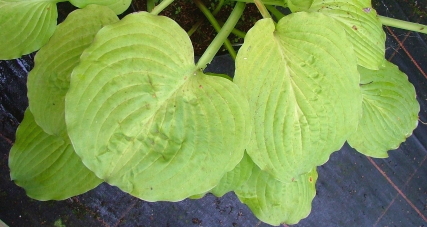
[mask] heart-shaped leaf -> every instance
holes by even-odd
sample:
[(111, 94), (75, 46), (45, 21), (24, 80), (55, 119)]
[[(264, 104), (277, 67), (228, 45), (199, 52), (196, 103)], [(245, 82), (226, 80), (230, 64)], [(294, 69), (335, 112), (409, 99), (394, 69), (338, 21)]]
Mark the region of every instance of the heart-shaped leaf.
[(35, 65), (29, 74), (27, 84), (28, 90), (29, 106), (33, 114), (36, 121), (45, 132), (54, 135), (61, 135), (68, 139), (66, 131), (65, 120), (65, 96), (69, 86), (70, 76), (73, 69), (79, 62), (80, 54), (91, 44), (96, 33), (105, 25), (110, 24), (119, 20), (113, 11), (104, 6), (92, 5), (85, 8), (77, 10), (70, 13), (64, 22), (59, 25), (49, 42), (39, 50), (35, 57)]
[(361, 112), (361, 97), (359, 85), (359, 76), (351, 43), (347, 41), (346, 34), (333, 19), (320, 13), (311, 13), (301, 12), (292, 14), (281, 19), (276, 27), (271, 19), (265, 19), (258, 21), (248, 33), (236, 59), (236, 69), (234, 81), (245, 93), (249, 101), (255, 124), (252, 135), (251, 143), (247, 146), (247, 152), (258, 166), (283, 182), (289, 182), (295, 177), (311, 170), (316, 166), (325, 163), (332, 152), (339, 149), (351, 133), (356, 130), (357, 123)]
[(372, 8), (370, 0), (354, 0), (350, 1), (346, 0), (314, 0), (310, 8), (310, 12), (320, 12), (333, 18), (342, 25), (355, 49), (355, 52), (358, 58), (358, 64), (369, 69), (377, 70), (384, 64), (385, 46), (385, 40), (386, 36), (382, 28), (382, 24), (377, 16), (376, 11)]
[(296, 224), (302, 219), (308, 216), (311, 210), (312, 201), (316, 193), (315, 184), (318, 176), (315, 168), (308, 173), (299, 176), (293, 179), (293, 181), (288, 183), (284, 183), (277, 180), (267, 173), (254, 166), (250, 178), (240, 187), (234, 191), (242, 203), (246, 204), (251, 210), (257, 218), (266, 223), (273, 225), (280, 225), (281, 223), (292, 224)]
[(25, 113), (24, 119), (18, 128), (16, 135), (16, 140), (10, 152), (9, 159), (9, 163), (11, 179), (18, 185), (24, 188), (29, 197), (39, 200), (62, 200), (85, 192), (92, 189), (103, 182), (98, 178), (89, 170), (85, 167), (75, 152), (69, 140), (65, 140), (64, 138), (47, 134), (36, 124), (29, 108)]
[(59, 0), (47, 0), (43, 1), (35, 0), (22, 1), (16, 0), (0, 0), (0, 59), (5, 60), (17, 58), (37, 50), (43, 46), (49, 39), (55, 30), (57, 22), (57, 11), (56, 4)]
[(169, 18), (142, 12), (128, 15), (119, 22), (105, 27), (97, 34), (93, 43), (82, 55), (80, 64), (72, 72), (70, 89), (66, 97), (66, 121), (69, 134), (77, 153), (81, 156), (84, 163), (102, 179), (139, 198), (150, 201), (166, 200), (171, 201), (178, 201), (193, 195), (205, 193), (217, 185), (224, 174), (234, 168), (243, 157), (244, 149), (250, 136), (251, 120), (249, 116), (249, 105), (239, 88), (226, 78), (206, 76), (195, 67), (192, 45), (186, 32)]
[(118, 15), (122, 13), (128, 9), (130, 5), (132, 0), (69, 0), (70, 3), (77, 7), (82, 8), (86, 7), (87, 5), (94, 4), (106, 6), (110, 8), (112, 10)]
[(420, 107), (417, 101), (414, 87), (408, 80), (407, 76), (402, 72), (392, 63), (386, 62), (385, 67), (380, 68), (380, 70), (370, 70), (359, 66), (359, 71), (361, 75), (361, 85), (363, 99), (362, 116), (357, 131), (348, 138), (349, 144), (360, 152), (366, 155), (378, 158), (384, 158), (388, 157), (387, 151), (393, 149), (397, 149), (400, 143), (404, 142), (406, 138), (410, 136), (418, 123), (418, 114)]

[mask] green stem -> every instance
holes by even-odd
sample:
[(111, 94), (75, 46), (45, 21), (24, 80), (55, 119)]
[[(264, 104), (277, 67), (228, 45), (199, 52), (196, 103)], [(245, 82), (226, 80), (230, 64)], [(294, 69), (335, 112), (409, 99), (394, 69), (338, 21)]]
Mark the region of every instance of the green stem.
[(219, 12), (222, 7), (224, 3), (224, 0), (220, 0), (220, 1), (212, 13), (214, 16)]
[(174, 0), (163, 0), (162, 2), (153, 8), (153, 9), (150, 13), (154, 15), (157, 15), (169, 5), (172, 3), (173, 3)]
[(270, 5), (266, 5), (266, 7), (273, 15), (276, 19), (278, 21), (285, 16), (282, 12), (281, 12), (275, 7)]
[(427, 26), (425, 25), (420, 24), (406, 21), (396, 19), (382, 16), (378, 16), (380, 20), (383, 25), (390, 26), (403, 29), (417, 32), (427, 34)]
[(246, 35), (246, 33), (238, 29), (234, 28), (233, 29), (231, 32), (238, 37), (244, 39)]
[(238, 29), (234, 28), (232, 31), (233, 34), (240, 38), (244, 39), (246, 35), (246, 33)]
[(231, 31), (235, 26), (243, 13), (245, 7), (245, 3), (239, 2), (237, 2), (232, 12), (222, 28), (203, 54), (197, 63), (197, 68), (204, 69), (208, 66), (206, 65), (209, 64), (212, 60), (222, 45), (229, 35)]
[[(199, 0), (193, 0), (194, 2), (202, 12), (207, 18), (217, 32), (219, 33), (221, 29), (221, 27), (218, 22), (206, 6)], [(236, 55), (236, 53), (229, 40), (227, 39), (225, 39), (223, 44), (230, 54), (233, 59), (235, 59)]]
[(256, 6), (260, 12), (264, 19), (265, 18), (271, 18), (271, 16), (265, 6), (261, 0), (254, 0), (254, 2)]
[[(190, 36), (200, 27), (203, 22), (203, 20), (199, 20), (196, 24), (193, 25), (191, 29), (186, 33)], [(212, 11), (212, 15), (214, 15), (214, 16), (219, 12), (222, 7), (224, 3), (224, 0), (220, 0), (220, 1), (213, 12)]]
[(154, 9), (155, 5), (155, 0), (147, 0), (147, 12), (150, 12)]
[[(245, 32), (235, 28), (232, 28), (234, 29), (230, 32), (240, 38), (245, 38), (246, 34)], [(203, 21), (198, 21), (195, 25), (191, 26), (193, 27), (186, 33), (190, 36), (199, 28)], [(225, 23), (219, 20), (218, 21), (221, 27)]]
[(196, 32), (198, 28), (202, 25), (203, 21), (201, 20), (199, 20), (196, 24), (195, 23), (187, 33), (189, 37), (190, 36), (195, 32)]

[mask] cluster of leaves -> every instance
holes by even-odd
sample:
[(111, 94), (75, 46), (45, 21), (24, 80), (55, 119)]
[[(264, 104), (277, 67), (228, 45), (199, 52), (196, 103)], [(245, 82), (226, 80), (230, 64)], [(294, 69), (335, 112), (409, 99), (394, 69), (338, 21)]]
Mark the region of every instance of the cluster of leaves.
[(130, 14), (119, 20), (117, 16), (129, 6), (130, 0), (117, 1), (75, 0), (69, 2), (81, 8), (69, 14), (65, 21), (56, 26), (56, 0), (0, 0), (0, 59), (12, 59), (39, 49), (35, 59), (35, 66), (28, 76), (29, 107), (17, 132), (16, 141), (10, 153), (11, 178), (33, 198), (40, 200), (60, 200), (91, 190), (102, 182), (107, 182), (138, 198), (149, 201), (178, 201), (188, 198), (199, 198), (208, 192), (221, 196), (232, 190), (248, 206), (260, 220), (274, 225), (296, 223), (310, 213), (317, 175), (316, 167), (326, 162), (330, 155), (346, 142), (362, 153), (374, 157), (387, 157), (387, 151), (396, 148), (410, 135), (417, 124), (419, 108), (413, 87), (398, 68), (384, 59), (385, 33), (369, 0), (288, 0), (283, 3), (294, 13), (275, 21), (270, 18), (260, 19), (247, 34), (243, 45), (237, 54), (234, 80), (205, 73), (195, 65), (192, 45), (186, 32), (171, 19), (144, 12)]

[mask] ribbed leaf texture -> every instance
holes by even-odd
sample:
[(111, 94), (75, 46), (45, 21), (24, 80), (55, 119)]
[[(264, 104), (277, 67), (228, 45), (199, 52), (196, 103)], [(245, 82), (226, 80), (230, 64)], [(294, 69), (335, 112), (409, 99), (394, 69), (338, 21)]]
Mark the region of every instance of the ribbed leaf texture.
[(69, 134), (77, 153), (82, 157), (83, 161), (97, 176), (131, 194), (142, 199), (150, 201), (178, 201), (193, 195), (205, 193), (217, 185), (224, 174), (234, 168), (243, 157), (244, 149), (250, 136), (251, 121), (248, 102), (238, 87), (228, 79), (205, 75), (195, 66), (192, 46), (189, 38), (185, 31), (169, 18), (142, 12), (128, 15), (119, 22), (105, 27), (97, 34), (93, 43), (82, 55), (80, 65), (72, 72), (70, 89), (66, 97), (66, 121)]
[(357, 131), (348, 138), (349, 144), (360, 152), (371, 157), (384, 158), (388, 157), (388, 150), (395, 149), (411, 135), (418, 123), (418, 115), (420, 107), (417, 101), (414, 87), (408, 80), (407, 76), (402, 72), (393, 64), (388, 62), (379, 70), (370, 70), (359, 66), (359, 71), (361, 74), (361, 85), (363, 100), (363, 113)]
[(343, 0), (314, 0), (309, 10), (311, 12), (320, 12), (333, 18), (344, 28), (353, 46), (358, 59), (358, 64), (366, 68), (376, 70), (380, 68), (384, 64), (385, 46), (385, 42), (386, 36), (376, 12), (372, 7), (370, 0), (355, 0), (351, 1)]
[(27, 85), (28, 89), (29, 106), (33, 114), (36, 121), (45, 132), (52, 135), (62, 136), (68, 138), (66, 131), (65, 118), (65, 96), (69, 87), (71, 71), (78, 65), (80, 56), (83, 52), (93, 41), (95, 34), (104, 26), (118, 21), (119, 20), (113, 11), (104, 6), (91, 5), (85, 8), (77, 10), (70, 13), (64, 22), (59, 25), (49, 42), (38, 51), (35, 57), (35, 66), (29, 73)]
[(236, 59), (236, 69), (234, 81), (245, 93), (249, 101), (253, 118), (255, 123), (251, 141), (247, 148), (247, 152), (258, 166), (280, 181), (289, 182), (294, 178), (311, 170), (316, 166), (325, 163), (332, 152), (341, 148), (350, 133), (355, 132), (361, 112), (361, 94), (359, 86), (359, 74), (357, 70), (355, 55), (345, 33), (337, 22), (333, 19), (320, 13), (312, 13), (300, 12), (282, 18), (276, 26), (271, 19), (265, 19), (258, 21), (248, 33)]
[(94, 188), (102, 182), (95, 174), (85, 167), (75, 152), (69, 140), (57, 136), (53, 136), (46, 133), (36, 124), (28, 108), (25, 114), (24, 119), (18, 128), (16, 135), (16, 140), (10, 152), (9, 159), (9, 163), (11, 179), (18, 185), (24, 188), (29, 197), (39, 200), (61, 200), (84, 193)]
[(59, 0), (44, 0), (46, 1), (34, 0), (23, 1), (15, 0), (0, 0), (0, 59), (3, 60), (15, 59), (35, 51), (41, 48), (49, 39), (55, 30), (57, 23), (57, 16), (58, 16), (56, 4)]

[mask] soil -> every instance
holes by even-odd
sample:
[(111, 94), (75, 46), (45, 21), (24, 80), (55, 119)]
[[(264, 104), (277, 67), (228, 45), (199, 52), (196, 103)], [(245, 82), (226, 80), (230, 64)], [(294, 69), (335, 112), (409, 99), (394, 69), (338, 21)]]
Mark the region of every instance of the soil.
[[(189, 31), (192, 27), (200, 21), (203, 22), (196, 31), (190, 36), (195, 50), (195, 55), (199, 56), (203, 54), (204, 51), (214, 38), (217, 33), (210, 23), (192, 0), (179, 0), (175, 1), (159, 14), (169, 17), (176, 21), (185, 31)], [(263, 18), (254, 4), (247, 4), (245, 9), (243, 15), (236, 26), (237, 29), (246, 32), (252, 27), (257, 20)], [(231, 1), (226, 0), (222, 8), (215, 17), (219, 21), (225, 22), (232, 10), (235, 3)], [(147, 11), (147, 0), (133, 0), (131, 7), (134, 11)], [(202, 1), (208, 9), (212, 11), (218, 3), (218, 0), (202, 0)], [(232, 34), (228, 37), (232, 44), (238, 44), (243, 42), (244, 40)], [(225, 50), (221, 50), (223, 53)]]
[[(176, 0), (159, 14), (165, 16), (169, 17), (176, 21), (185, 31), (189, 31), (192, 27), (200, 21), (202, 21), (202, 23), (196, 31), (190, 36), (196, 56), (201, 56), (207, 47), (211, 42), (217, 33), (210, 23), (192, 0)], [(244, 32), (246, 32), (254, 25), (256, 21), (263, 18), (254, 4), (247, 4), (243, 14), (236, 27), (238, 29)], [(215, 17), (218, 21), (225, 22), (230, 14), (235, 3), (229, 0), (225, 0), (224, 5)], [(129, 9), (119, 16), (121, 18), (130, 13), (138, 11), (147, 11), (147, 0), (133, 0)], [(58, 22), (63, 21), (70, 12), (77, 9), (68, 2), (58, 3), (58, 11), (59, 15)], [(202, 0), (206, 7), (212, 11), (218, 3), (218, 0)], [(228, 38), (232, 44), (239, 44), (243, 43), (243, 39), (231, 34)], [(221, 49), (219, 53), (227, 53), (225, 49)]]

